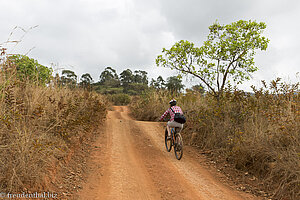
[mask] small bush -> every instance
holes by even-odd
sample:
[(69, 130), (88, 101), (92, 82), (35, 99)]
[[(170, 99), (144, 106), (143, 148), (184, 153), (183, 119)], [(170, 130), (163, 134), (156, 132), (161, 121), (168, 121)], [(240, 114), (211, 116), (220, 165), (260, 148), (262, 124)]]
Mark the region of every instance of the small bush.
[(114, 105), (127, 105), (131, 102), (131, 98), (128, 94), (120, 93), (121, 94), (117, 94), (109, 95), (108, 98)]

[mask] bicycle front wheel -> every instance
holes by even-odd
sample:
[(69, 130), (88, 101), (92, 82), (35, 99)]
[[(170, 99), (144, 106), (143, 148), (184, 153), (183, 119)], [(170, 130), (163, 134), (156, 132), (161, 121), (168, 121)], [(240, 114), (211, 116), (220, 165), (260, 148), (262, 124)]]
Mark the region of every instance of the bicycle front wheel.
[(176, 158), (179, 160), (182, 158), (183, 154), (183, 142), (182, 137), (180, 133), (177, 133), (175, 136), (175, 143), (174, 150)]

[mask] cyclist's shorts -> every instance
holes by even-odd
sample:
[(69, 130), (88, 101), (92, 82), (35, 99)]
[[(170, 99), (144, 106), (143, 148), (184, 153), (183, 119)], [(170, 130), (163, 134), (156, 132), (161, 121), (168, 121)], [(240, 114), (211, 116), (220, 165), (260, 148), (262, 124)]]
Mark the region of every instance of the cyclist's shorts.
[(177, 127), (181, 129), (183, 128), (183, 124), (177, 123), (179, 122), (172, 121), (168, 121), (167, 125), (170, 127)]

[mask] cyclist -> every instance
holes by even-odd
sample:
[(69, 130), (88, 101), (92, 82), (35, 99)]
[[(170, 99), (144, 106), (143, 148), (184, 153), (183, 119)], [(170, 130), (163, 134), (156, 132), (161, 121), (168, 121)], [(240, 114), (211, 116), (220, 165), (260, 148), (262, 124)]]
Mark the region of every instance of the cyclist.
[(183, 113), (182, 109), (178, 106), (176, 106), (177, 103), (175, 99), (173, 99), (168, 103), (170, 104), (170, 108), (168, 108), (160, 118), (160, 122), (162, 120), (169, 114), (171, 118), (170, 119), (167, 124), (168, 137), (171, 137), (171, 133), (170, 129), (173, 128), (177, 127), (180, 128), (179, 133), (182, 130), (183, 126), (184, 125), (175, 121), (174, 120), (175, 113), (178, 113), (183, 114)]

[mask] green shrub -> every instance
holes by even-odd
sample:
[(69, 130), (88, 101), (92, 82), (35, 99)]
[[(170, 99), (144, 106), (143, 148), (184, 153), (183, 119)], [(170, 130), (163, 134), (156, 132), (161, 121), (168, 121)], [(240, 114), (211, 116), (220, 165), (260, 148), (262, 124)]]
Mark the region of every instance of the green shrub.
[(109, 100), (115, 105), (128, 105), (131, 101), (131, 97), (127, 94), (121, 93), (119, 94), (115, 94), (108, 96)]

